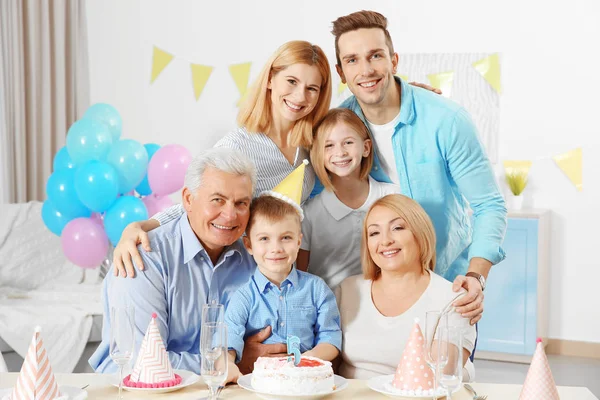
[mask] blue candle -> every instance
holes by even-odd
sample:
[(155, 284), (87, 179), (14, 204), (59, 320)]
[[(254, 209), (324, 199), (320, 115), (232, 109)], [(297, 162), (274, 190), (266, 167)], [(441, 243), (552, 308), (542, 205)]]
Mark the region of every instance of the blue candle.
[[(296, 366), (300, 363), (301, 359), (300, 346), (300, 339), (296, 336), (288, 335), (286, 342), (287, 346), (287, 351), (288, 355), (289, 355), (293, 354), (294, 358), (294, 365)], [(288, 357), (288, 361), (291, 361), (291, 357)]]

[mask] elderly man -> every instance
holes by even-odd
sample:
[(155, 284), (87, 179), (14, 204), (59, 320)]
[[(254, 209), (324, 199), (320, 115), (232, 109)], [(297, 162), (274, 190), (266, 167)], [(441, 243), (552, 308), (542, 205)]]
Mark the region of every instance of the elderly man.
[[(132, 279), (122, 279), (109, 274), (104, 281), (103, 293), (104, 313), (102, 342), (88, 362), (98, 372), (115, 372), (118, 366), (111, 360), (109, 353), (110, 339), (110, 309), (131, 304), (135, 309), (135, 343), (138, 350), (153, 312), (157, 314), (157, 322), (172, 364), (174, 368), (200, 372), (200, 361), (199, 348), (202, 304), (209, 302), (227, 304), (233, 292), (250, 278), (255, 269), (254, 260), (246, 251), (240, 238), (246, 228), (256, 175), (254, 164), (238, 151), (222, 148), (207, 150), (191, 162), (185, 177), (185, 185), (182, 196), (185, 212), (181, 217), (148, 233), (152, 252), (140, 252), (145, 268)], [(274, 351), (285, 351), (285, 345), (279, 345)]]

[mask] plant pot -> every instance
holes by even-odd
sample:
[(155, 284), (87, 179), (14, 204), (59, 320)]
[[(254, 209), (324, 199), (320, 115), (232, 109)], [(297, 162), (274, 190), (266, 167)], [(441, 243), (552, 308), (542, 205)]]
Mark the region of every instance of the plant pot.
[(522, 209), (523, 201), (523, 195), (519, 195), (517, 196), (511, 195), (509, 198), (508, 204), (508, 208), (511, 209), (516, 210), (520, 210)]

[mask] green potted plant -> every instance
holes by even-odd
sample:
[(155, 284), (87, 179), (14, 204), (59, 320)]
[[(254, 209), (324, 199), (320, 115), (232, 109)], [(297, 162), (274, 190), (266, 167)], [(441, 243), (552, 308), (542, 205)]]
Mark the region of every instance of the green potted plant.
[(510, 200), (510, 207), (514, 209), (521, 209), (522, 207), (523, 198), (522, 193), (527, 185), (528, 181), (527, 174), (526, 172), (512, 172), (506, 174), (506, 181), (513, 196)]

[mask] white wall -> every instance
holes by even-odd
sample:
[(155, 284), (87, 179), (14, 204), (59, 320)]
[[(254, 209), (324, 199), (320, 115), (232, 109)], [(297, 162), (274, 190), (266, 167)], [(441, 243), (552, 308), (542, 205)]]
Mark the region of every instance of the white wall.
[[(235, 125), (237, 90), (228, 72), (228, 65), (253, 61), (252, 78), (276, 47), (288, 40), (302, 39), (318, 43), (334, 61), (333, 39), (329, 32), (330, 22), (339, 16), (365, 8), (380, 11), (389, 18), (391, 31), (397, 52), (501, 52), (503, 59), (499, 159), (544, 159), (534, 163), (530, 172), (527, 205), (552, 210), (550, 337), (571, 340), (600, 342), (600, 314), (599, 310), (600, 264), (594, 250), (600, 222), (597, 206), (600, 202), (600, 133), (598, 129), (600, 74), (600, 55), (597, 42), (600, 37), (600, 6), (596, 0), (548, 1), (453, 1), (381, 0), (376, 2), (363, 0), (285, 2), (275, 1), (229, 1), (87, 0), (92, 102), (108, 102), (117, 107), (124, 120), (124, 137), (150, 142), (183, 144), (195, 153), (209, 146)], [(584, 149), (584, 192), (578, 193), (549, 157), (580, 146)], [(189, 61), (216, 67), (199, 101), (195, 101), (191, 84)], [(177, 57), (153, 85), (149, 84), (153, 44), (159, 46)], [(334, 93), (339, 81), (335, 76)]]

